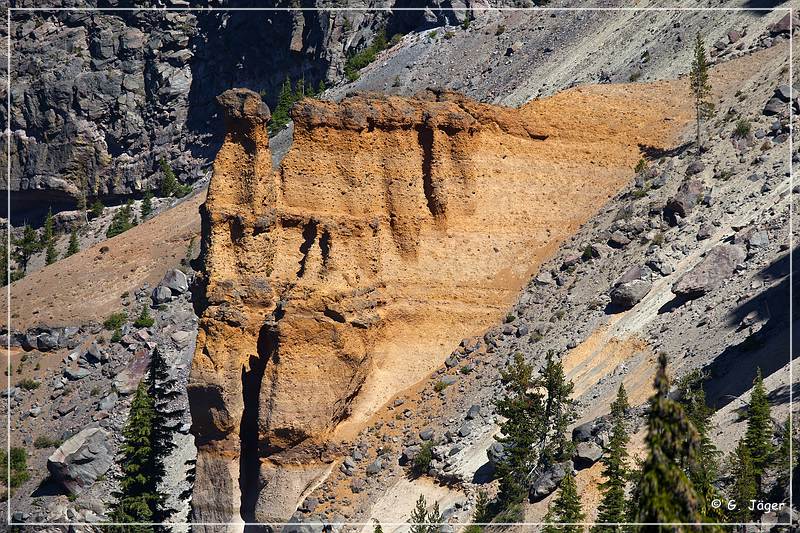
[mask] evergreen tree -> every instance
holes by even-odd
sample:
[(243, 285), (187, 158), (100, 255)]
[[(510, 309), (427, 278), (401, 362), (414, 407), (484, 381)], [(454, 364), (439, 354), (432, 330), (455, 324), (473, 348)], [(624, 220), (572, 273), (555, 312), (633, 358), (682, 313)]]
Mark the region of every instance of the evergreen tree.
[(33, 254), (40, 251), (41, 248), (37, 232), (30, 225), (25, 224), (23, 231), (23, 235), (19, 238), (12, 241), (15, 247), (14, 254), (14, 259), (24, 274), (26, 272), (29, 261)]
[[(608, 446), (601, 460), (604, 467), (603, 474), (606, 480), (599, 485), (603, 494), (598, 510), (597, 523), (626, 523), (626, 503), (625, 492), (628, 476), (627, 459), (628, 455), (627, 448), (629, 437), (625, 422), (625, 414), (629, 406), (626, 392), (624, 386), (620, 384), (616, 399), (611, 405), (612, 427), (612, 433)], [(598, 525), (592, 528), (592, 533), (618, 533), (623, 531), (622, 526)]]
[[(570, 471), (565, 476), (560, 485), (560, 491), (558, 497), (551, 502), (546, 515), (544, 521), (548, 523), (543, 529), (543, 533), (579, 533), (583, 531), (585, 527), (578, 525), (573, 525), (584, 521), (585, 515), (582, 510), (580, 498), (578, 494), (574, 474)], [(573, 524), (559, 526), (553, 524)]]
[(374, 520), (374, 528), (373, 533), (384, 533), (381, 524), (376, 520)]
[(165, 159), (161, 157), (159, 163), (163, 176), (161, 184), (161, 193), (162, 197), (170, 197), (176, 194), (178, 190), (178, 183), (175, 175), (172, 169)]
[(526, 363), (522, 354), (517, 351), (513, 363), (500, 373), (506, 388), (506, 395), (496, 402), (497, 413), (506, 419), (500, 426), (501, 435), (494, 438), (503, 445), (503, 453), (496, 465), (496, 474), (500, 481), (497, 501), (500, 509), (505, 509), (524, 500), (526, 496), (531, 473), (536, 465), (538, 457), (536, 445), (542, 443), (546, 431), (541, 414), (544, 409), (544, 398), (535, 386), (532, 367)]
[(278, 101), (272, 114), (269, 126), (269, 131), (272, 136), (282, 130), (288, 123), (290, 119), (289, 114), (289, 110), (295, 100), (291, 82), (287, 75), (279, 94)]
[(772, 458), (774, 452), (772, 442), (773, 430), (769, 404), (760, 367), (754, 379), (747, 416), (747, 429), (745, 435), (745, 442), (751, 457), (755, 473), (757, 487), (760, 492), (762, 488), (762, 477)]
[(55, 226), (52, 208), (49, 208), (48, 213), (45, 219), (40, 237), (40, 248), (42, 249), (46, 248), (51, 241), (55, 238)]
[[(147, 385), (143, 380), (139, 385), (131, 405), (129, 417), (123, 430), (124, 443), (122, 447), (122, 477), (120, 481), (120, 491), (116, 495), (116, 501), (111, 510), (110, 517), (113, 522), (123, 523), (142, 522), (155, 522), (154, 510), (159, 500), (157, 489), (156, 465), (153, 447), (153, 425), (155, 416), (154, 403), (147, 389)], [(139, 533), (152, 532), (153, 528), (138, 526), (117, 526), (112, 529), (119, 532), (128, 531)]]
[(97, 218), (103, 215), (105, 207), (101, 200), (98, 197), (92, 204), (90, 209), (90, 213), (93, 218)]
[(737, 503), (736, 509), (732, 510), (728, 518), (730, 522), (750, 522), (753, 517), (749, 507), (749, 501), (757, 497), (756, 474), (751, 455), (748, 447), (742, 438), (730, 458), (731, 471), (734, 482), (731, 492), (731, 499)]
[(106, 232), (106, 236), (110, 238), (120, 234), (130, 229), (136, 225), (133, 216), (133, 203), (129, 200), (127, 203), (115, 212), (111, 222)]
[(317, 95), (318, 95), (322, 94), (327, 88), (324, 79), (321, 79), (318, 86), (317, 91)]
[(79, 242), (76, 228), (71, 231), (69, 243), (66, 251), (65, 252), (64, 257), (68, 257), (75, 254), (79, 251)]
[(50, 265), (57, 261), (58, 255), (55, 245), (55, 239), (51, 239), (48, 243), (46, 247), (45, 255), (45, 259), (46, 265)]
[(555, 359), (553, 351), (548, 351), (539, 379), (541, 386), (545, 388), (546, 397), (544, 405), (544, 414), (546, 425), (551, 431), (541, 454), (541, 461), (546, 467), (555, 462), (566, 460), (572, 456), (574, 451), (574, 445), (571, 438), (567, 437), (567, 427), (576, 420), (575, 401), (570, 396), (574, 388), (573, 383), (566, 379), (561, 361)]
[(710, 118), (713, 112), (713, 106), (709, 100), (711, 89), (708, 72), (709, 67), (703, 40), (698, 32), (696, 36), (693, 55), (693, 59), (689, 76), (690, 86), (694, 100), (696, 115), (696, 141), (698, 155), (702, 150), (701, 127), (702, 121)]
[(697, 460), (694, 465), (685, 465), (684, 469), (692, 482), (699, 499), (700, 512), (707, 519), (714, 522), (724, 521), (724, 513), (722, 509), (714, 509), (711, 502), (720, 496), (714, 483), (718, 476), (718, 466), (720, 453), (710, 438), (709, 433), (712, 426), (711, 420), (714, 412), (706, 403), (703, 382), (706, 377), (701, 371), (692, 371), (678, 382), (678, 398), (688, 418), (697, 430), (700, 440)]
[(149, 190), (145, 192), (140, 208), (140, 215), (143, 222), (152, 212), (152, 200), (153, 196), (152, 192)]
[[(659, 367), (656, 373), (654, 387), (656, 391), (650, 400), (645, 443), (648, 453), (643, 465), (641, 476), (637, 489), (638, 522), (653, 523), (696, 523), (702, 520), (697, 495), (691, 482), (685, 473), (683, 467), (694, 468), (699, 453), (700, 439), (697, 431), (687, 417), (680, 404), (668, 397), (670, 387), (667, 372), (667, 356), (662, 353), (659, 357)], [(658, 526), (652, 531), (673, 531), (672, 527)], [(699, 530), (698, 526), (684, 526), (687, 531)]]
[(437, 530), (435, 527), (428, 525), (429, 521), (428, 518), (427, 503), (424, 495), (420, 495), (416, 503), (409, 520), (409, 523), (412, 524), (409, 530), (410, 533), (433, 533)]

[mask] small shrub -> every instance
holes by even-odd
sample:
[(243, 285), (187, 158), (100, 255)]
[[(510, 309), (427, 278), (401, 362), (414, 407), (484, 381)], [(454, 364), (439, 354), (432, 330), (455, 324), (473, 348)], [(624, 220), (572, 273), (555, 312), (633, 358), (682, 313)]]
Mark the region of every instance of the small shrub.
[(460, 370), (460, 373), (464, 375), (468, 375), (473, 371), (473, 367), (470, 365), (464, 365), (466, 366), (462, 366)]
[(455, 33), (450, 31), (449, 31), (444, 34), (444, 39), (448, 40), (452, 39), (455, 35)]
[(648, 166), (647, 162), (644, 158), (640, 158), (640, 160), (639, 160), (634, 168), (635, 173), (639, 174), (647, 170)]
[(106, 330), (115, 330), (121, 328), (122, 324), (123, 326), (127, 320), (127, 315), (124, 311), (122, 312), (114, 313), (107, 318), (104, 322), (103, 325)]
[[(30, 478), (27, 469), (27, 453), (24, 448), (16, 447), (12, 447), (10, 450), (10, 464), (11, 468), (10, 483), (11, 487), (15, 488), (21, 485)], [(5, 466), (6, 461), (3, 461), (3, 466)]]
[(23, 389), (27, 391), (31, 391), (36, 389), (40, 387), (41, 383), (30, 378), (26, 378), (17, 382), (16, 386)]
[(466, 16), (464, 20), (461, 24), (461, 26), (463, 30), (467, 30), (469, 27), (471, 23), (471, 19), (470, 16)]
[(508, 323), (513, 322), (516, 318), (516, 316), (514, 314), (510, 313), (508, 313), (505, 318), (505, 322)]
[(503, 34), (505, 32), (506, 28), (504, 25), (500, 24), (496, 29), (495, 32), (495, 36), (499, 36)]
[(92, 204), (89, 211), (90, 218), (97, 218), (103, 215), (105, 207), (101, 200), (98, 197)]
[(665, 237), (663, 232), (662, 231), (658, 231), (654, 236), (651, 242), (653, 244), (658, 246), (662, 246), (663, 245), (665, 241)]
[(419, 476), (428, 472), (433, 459), (433, 453), (434, 441), (432, 440), (424, 442), (420, 450), (414, 458), (412, 471), (415, 475)]
[(38, 449), (50, 448), (57, 447), (61, 445), (61, 441), (47, 436), (40, 436), (35, 439), (34, 443), (34, 447)]
[(92, 388), (90, 392), (90, 396), (94, 396), (92, 397), (99, 395), (101, 391), (100, 387), (95, 386), (95, 387)]
[(120, 328), (116, 328), (113, 333), (111, 337), (111, 342), (117, 343), (120, 342), (123, 336)]
[(150, 315), (148, 306), (146, 304), (142, 309), (141, 313), (134, 322), (133, 325), (138, 328), (148, 328), (154, 325), (155, 321)]
[(642, 74), (640, 71), (637, 71), (632, 73), (629, 77), (629, 82), (635, 82), (641, 78)]
[(448, 386), (449, 385), (445, 382), (440, 380), (441, 381), (437, 381), (434, 387), (435, 392), (441, 392), (445, 390)]
[(739, 138), (743, 138), (747, 136), (751, 131), (751, 126), (750, 122), (743, 118), (740, 118), (736, 123), (734, 131), (734, 135)]
[(593, 258), (594, 254), (591, 245), (586, 245), (583, 250), (581, 257), (583, 261), (589, 261)]

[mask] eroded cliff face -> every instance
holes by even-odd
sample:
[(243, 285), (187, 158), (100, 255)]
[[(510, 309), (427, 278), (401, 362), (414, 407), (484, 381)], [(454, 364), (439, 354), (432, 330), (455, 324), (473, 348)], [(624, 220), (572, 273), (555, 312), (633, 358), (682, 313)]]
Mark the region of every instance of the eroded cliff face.
[(256, 93), (241, 89), (219, 96), (228, 132), (217, 158), (203, 214), (204, 285), (198, 298), (202, 319), (188, 392), (199, 453), (193, 502), (196, 522), (286, 521), (303, 493), (330, 469), (340, 447), (380, 405), (436, 368), (459, 340), (494, 323), (541, 262), (629, 179), (641, 145), (667, 147), (688, 117), (681, 95), (662, 96), (652, 84), (646, 91), (633, 86), (574, 89), (516, 110), (476, 103), (451, 92), (429, 92), (413, 99), (363, 95), (335, 103), (307, 99), (294, 106), (294, 144), (278, 169), (272, 170), (265, 124), (270, 114)]

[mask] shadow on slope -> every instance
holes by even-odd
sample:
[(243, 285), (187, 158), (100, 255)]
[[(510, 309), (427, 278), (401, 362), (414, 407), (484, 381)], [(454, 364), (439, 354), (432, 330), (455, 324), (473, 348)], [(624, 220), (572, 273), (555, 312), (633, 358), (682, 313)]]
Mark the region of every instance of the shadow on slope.
[[(729, 314), (728, 326), (739, 327), (745, 317), (763, 326), (738, 344), (729, 346), (710, 363), (705, 369), (709, 376), (706, 386), (708, 404), (720, 409), (750, 389), (758, 367), (765, 377), (783, 369), (789, 361), (789, 347), (790, 333), (797, 333), (797, 321), (790, 316), (789, 302), (790, 272), (790, 256), (794, 262), (800, 259), (800, 248), (795, 248), (792, 252), (782, 255), (758, 274), (757, 278), (769, 284), (780, 278), (781, 281), (739, 305)], [(788, 401), (788, 385), (773, 392), (770, 399), (773, 404)], [(798, 279), (793, 279), (795, 305), (798, 301)], [(799, 390), (793, 385), (793, 394)], [(793, 360), (797, 354), (791, 354)]]

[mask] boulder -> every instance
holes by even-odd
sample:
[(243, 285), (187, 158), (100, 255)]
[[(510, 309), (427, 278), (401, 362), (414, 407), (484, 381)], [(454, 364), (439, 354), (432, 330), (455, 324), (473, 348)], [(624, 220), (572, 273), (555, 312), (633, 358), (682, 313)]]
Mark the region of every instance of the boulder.
[(723, 244), (714, 248), (694, 267), (680, 278), (672, 287), (672, 291), (675, 295), (686, 298), (697, 298), (713, 290), (733, 275), (737, 266), (745, 260), (746, 252), (741, 246), (735, 245)]
[(382, 465), (382, 459), (378, 458), (367, 466), (366, 471), (367, 475), (374, 475), (380, 472)]
[(763, 110), (763, 114), (767, 116), (772, 116), (777, 115), (787, 110), (786, 104), (780, 98), (776, 97), (772, 97), (765, 106)]
[(155, 305), (159, 305), (171, 301), (172, 297), (172, 293), (171, 289), (165, 286), (158, 286), (152, 291), (151, 298)]
[(476, 404), (473, 404), (469, 409), (467, 413), (466, 418), (468, 420), (472, 420), (480, 416), (481, 412), (481, 410), (480, 405)]
[(701, 172), (705, 169), (705, 163), (701, 160), (693, 160), (687, 167), (686, 171), (687, 175), (692, 175), (697, 174)]
[(613, 304), (625, 309), (630, 309), (643, 299), (652, 288), (652, 284), (648, 281), (637, 279), (632, 281), (620, 284), (612, 289), (609, 295)]
[(94, 483), (99, 477), (107, 472), (114, 460), (113, 452), (110, 442), (110, 433), (100, 428), (89, 428), (81, 431), (61, 445), (48, 459), (47, 467), (52, 479), (58, 483), (71, 494), (79, 494)]
[(428, 441), (432, 439), (434, 435), (434, 430), (431, 428), (425, 428), (419, 432), (419, 436), (421, 440), (426, 441)]
[(37, 346), (39, 350), (44, 352), (54, 350), (59, 347), (59, 338), (57, 334), (53, 333), (44, 333), (37, 338)]
[(176, 295), (182, 294), (188, 291), (188, 279), (185, 273), (177, 269), (173, 269), (167, 272), (159, 285), (169, 288)]
[(590, 467), (602, 457), (602, 448), (594, 442), (590, 441), (577, 443), (574, 459), (575, 468), (578, 470)]
[(532, 502), (536, 502), (541, 500), (556, 490), (556, 489), (567, 473), (573, 470), (573, 466), (570, 460), (565, 462), (553, 464), (535, 479), (529, 486), (529, 497)]
[(704, 187), (702, 181), (695, 179), (691, 179), (683, 182), (674, 196), (668, 200), (663, 210), (664, 216), (668, 223), (673, 226), (678, 224), (678, 217), (685, 218), (692, 210), (704, 193)]
[(63, 372), (64, 376), (71, 381), (76, 381), (84, 378), (91, 374), (91, 371), (86, 369), (82, 368), (75, 369), (65, 368)]

